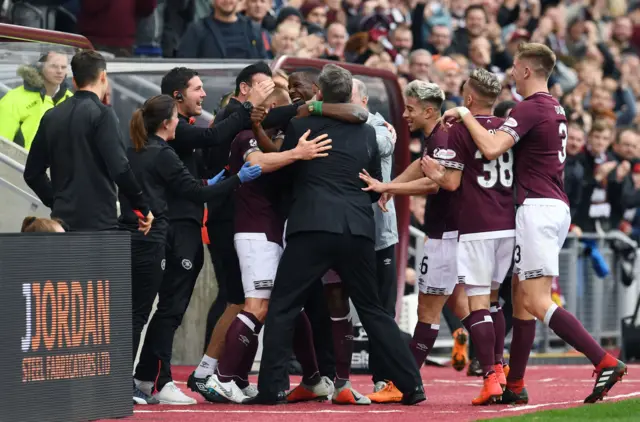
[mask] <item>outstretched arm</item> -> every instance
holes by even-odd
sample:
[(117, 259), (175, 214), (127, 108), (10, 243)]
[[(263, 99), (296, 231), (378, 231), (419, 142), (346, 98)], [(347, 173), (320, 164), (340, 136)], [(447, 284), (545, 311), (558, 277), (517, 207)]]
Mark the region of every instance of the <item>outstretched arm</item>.
[(323, 134), (309, 141), (306, 140), (310, 133), (309, 129), (299, 138), (298, 145), (293, 149), (281, 152), (265, 153), (258, 148), (252, 148), (245, 152), (245, 162), (249, 162), (252, 165), (259, 165), (262, 169), (263, 173), (273, 172), (298, 160), (309, 160), (328, 156), (327, 150), (331, 149), (331, 139), (326, 139), (328, 135)]
[(397, 195), (412, 195), (433, 194), (438, 192), (439, 188), (438, 184), (427, 177), (422, 177), (418, 179), (407, 182), (395, 182), (383, 183), (373, 177), (364, 169), (359, 175), (360, 179), (364, 181), (368, 186), (362, 190)]
[(366, 123), (370, 113), (363, 107), (354, 104), (338, 103), (326, 103), (318, 101), (311, 101), (313, 102), (299, 106), (297, 117), (303, 117), (311, 115), (324, 116), (347, 122), (348, 123)]
[(446, 111), (442, 118), (444, 120), (452, 117), (463, 122), (471, 135), (478, 148), (486, 159), (492, 160), (496, 159), (512, 147), (515, 143), (515, 137), (509, 132), (513, 129), (503, 127), (500, 130), (491, 132), (482, 126), (469, 111), (466, 107), (456, 107)]

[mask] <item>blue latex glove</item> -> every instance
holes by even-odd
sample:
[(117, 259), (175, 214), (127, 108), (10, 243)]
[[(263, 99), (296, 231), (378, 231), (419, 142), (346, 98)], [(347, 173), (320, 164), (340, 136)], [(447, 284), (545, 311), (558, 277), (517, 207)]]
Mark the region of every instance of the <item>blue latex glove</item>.
[(208, 179), (207, 184), (209, 186), (213, 185), (225, 179), (224, 172), (225, 174), (225, 172), (224, 168), (222, 171), (212, 178), (210, 179)]
[(262, 171), (260, 166), (258, 165), (251, 166), (249, 162), (245, 162), (245, 163), (240, 170), (238, 176), (241, 182), (243, 183), (257, 179), (261, 175)]

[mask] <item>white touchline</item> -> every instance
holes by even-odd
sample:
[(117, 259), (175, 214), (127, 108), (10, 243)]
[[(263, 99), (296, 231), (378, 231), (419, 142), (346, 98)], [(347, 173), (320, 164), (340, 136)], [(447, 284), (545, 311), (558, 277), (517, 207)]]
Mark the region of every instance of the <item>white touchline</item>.
[[(479, 412), (488, 413), (511, 412), (518, 412), (524, 410), (528, 410), (535, 409), (543, 407), (563, 405), (570, 404), (578, 404), (583, 403), (582, 399), (577, 401), (570, 401), (550, 403), (545, 403), (532, 405), (516, 406), (509, 407), (504, 409), (496, 410), (482, 410)], [(607, 396), (604, 401), (627, 398), (635, 397), (636, 396), (640, 396), (640, 392), (635, 392), (631, 393), (612, 396)]]
[(292, 411), (275, 411), (253, 410), (221, 410), (215, 409), (210, 410), (188, 409), (168, 409), (166, 410), (134, 410), (134, 413), (222, 413), (245, 414), (250, 413), (273, 414), (314, 414), (327, 413), (350, 414), (356, 414), (369, 413), (373, 414), (396, 413), (403, 413), (403, 410), (378, 410), (360, 411), (338, 410), (320, 410), (298, 411), (290, 410)]

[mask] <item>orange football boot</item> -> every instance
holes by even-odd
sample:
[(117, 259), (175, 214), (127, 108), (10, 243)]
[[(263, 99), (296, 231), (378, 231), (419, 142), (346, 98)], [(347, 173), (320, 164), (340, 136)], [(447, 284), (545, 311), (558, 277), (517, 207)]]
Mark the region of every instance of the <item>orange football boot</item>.
[(472, 400), (472, 405), (487, 405), (496, 402), (501, 399), (503, 391), (498, 380), (497, 376), (495, 372), (492, 372), (484, 378), (484, 383), (480, 395)]

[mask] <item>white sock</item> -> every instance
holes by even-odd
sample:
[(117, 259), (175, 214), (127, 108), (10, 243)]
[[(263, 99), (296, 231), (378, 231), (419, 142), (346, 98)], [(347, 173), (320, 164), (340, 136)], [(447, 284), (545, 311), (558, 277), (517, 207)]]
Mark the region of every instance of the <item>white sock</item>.
[(208, 376), (213, 375), (215, 370), (217, 366), (218, 360), (210, 357), (205, 354), (202, 359), (195, 371), (195, 378), (205, 378)]

